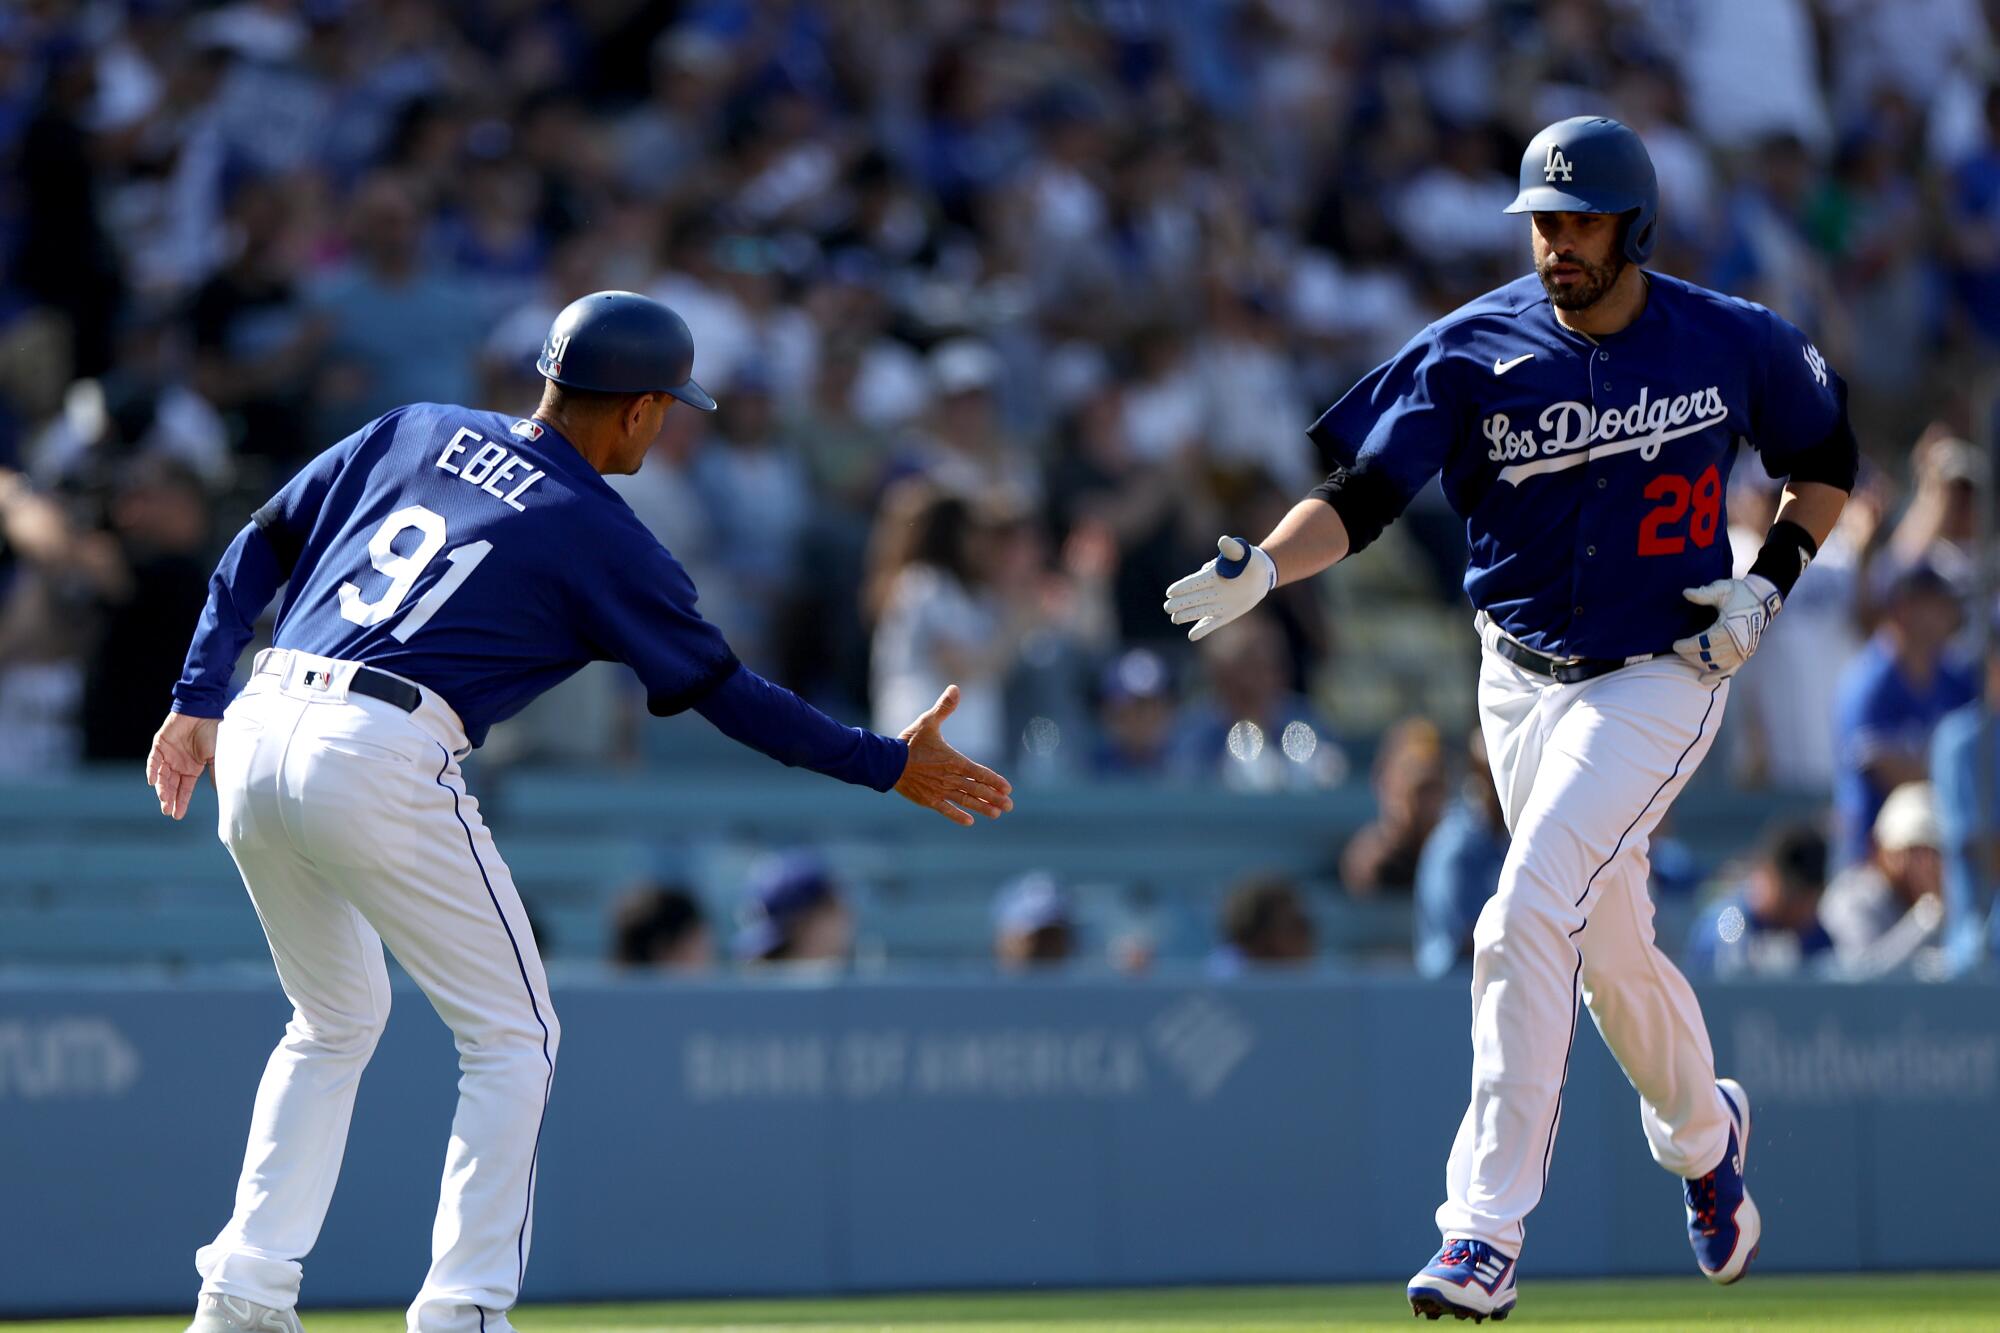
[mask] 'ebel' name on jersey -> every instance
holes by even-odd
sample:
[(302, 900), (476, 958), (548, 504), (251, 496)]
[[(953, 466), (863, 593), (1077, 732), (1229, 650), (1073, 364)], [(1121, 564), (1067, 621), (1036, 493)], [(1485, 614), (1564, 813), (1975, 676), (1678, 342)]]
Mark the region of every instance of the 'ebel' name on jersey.
[(1647, 461), (1655, 459), (1666, 442), (1722, 424), (1730, 415), (1718, 385), (1669, 398), (1651, 399), (1644, 387), (1632, 407), (1599, 411), (1588, 404), (1570, 399), (1548, 405), (1537, 418), (1541, 437), (1528, 430), (1515, 431), (1507, 413), (1494, 413), (1483, 420), (1482, 433), (1491, 446), (1487, 458), (1497, 462), (1539, 458), (1536, 463), (1504, 467), (1499, 478), (1517, 485), (1530, 476), (1566, 469), (1592, 459), (1635, 450)]
[[(518, 512), (526, 512), (520, 498), (546, 474), (503, 445), (487, 441), (471, 428), (460, 427), (435, 461), (435, 466), (482, 490)], [(451, 460), (468, 452), (467, 440), (477, 445), (476, 451), (455, 466)], [(502, 489), (511, 482), (511, 489)]]

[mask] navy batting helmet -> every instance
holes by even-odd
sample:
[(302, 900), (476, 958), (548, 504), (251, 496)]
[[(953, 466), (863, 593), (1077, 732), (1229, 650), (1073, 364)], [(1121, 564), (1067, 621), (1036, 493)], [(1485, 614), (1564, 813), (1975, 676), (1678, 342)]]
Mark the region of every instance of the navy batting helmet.
[(1505, 212), (1573, 212), (1634, 214), (1624, 236), (1624, 254), (1634, 264), (1643, 264), (1652, 254), (1657, 234), (1658, 190), (1654, 167), (1640, 137), (1626, 125), (1606, 117), (1573, 117), (1547, 126), (1530, 141), (1521, 159), (1518, 196)]
[(695, 343), (685, 322), (670, 307), (645, 296), (627, 291), (601, 291), (580, 298), (564, 308), (554, 320), (537, 363), (538, 373), (557, 384), (581, 390), (626, 394), (663, 392), (702, 411), (713, 411), (717, 403), (691, 377)]

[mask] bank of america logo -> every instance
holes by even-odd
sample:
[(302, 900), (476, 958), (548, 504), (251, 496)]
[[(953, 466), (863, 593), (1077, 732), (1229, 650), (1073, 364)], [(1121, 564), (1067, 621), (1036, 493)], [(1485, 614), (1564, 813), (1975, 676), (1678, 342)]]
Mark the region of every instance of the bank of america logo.
[(1156, 1053), (1185, 1084), (1194, 1100), (1205, 1100), (1218, 1091), (1255, 1045), (1253, 1029), (1220, 1004), (1203, 996), (1193, 996), (1169, 1008), (1150, 1025), (1149, 1038)]

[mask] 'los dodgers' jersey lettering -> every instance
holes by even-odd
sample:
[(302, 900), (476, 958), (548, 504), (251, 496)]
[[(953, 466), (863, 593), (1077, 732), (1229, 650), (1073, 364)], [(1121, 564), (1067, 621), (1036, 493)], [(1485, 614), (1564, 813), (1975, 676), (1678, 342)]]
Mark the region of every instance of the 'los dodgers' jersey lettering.
[(1686, 602), (1682, 590), (1731, 575), (1724, 496), (1740, 443), (1749, 443), (1775, 478), (1834, 431), (1843, 409), (1839, 379), (1799, 331), (1768, 309), (1653, 273), (1639, 319), (1618, 333), (1595, 339), (1564, 329), (1532, 274), (1486, 295), (1424, 329), (1395, 357), (1363, 378), (1310, 429), (1332, 462), (1387, 478), (1407, 500), (1438, 475), (1448, 502), (1466, 521), (1470, 554), (1465, 584), (1470, 600), (1517, 640), (1554, 656), (1612, 658), (1659, 652), (1712, 620), (1713, 610)]
[(695, 590), (682, 568), (574, 447), (543, 423), (450, 405), (417, 404), (388, 413), (318, 457), (259, 512), (258, 521), (277, 547), (299, 551), (278, 616), (275, 645), (369, 664), (429, 686), (455, 709), (475, 746), (490, 727), (593, 660), (623, 660), (640, 675), (655, 713), (676, 712), (698, 699), (737, 666), (723, 638), (697, 613)]

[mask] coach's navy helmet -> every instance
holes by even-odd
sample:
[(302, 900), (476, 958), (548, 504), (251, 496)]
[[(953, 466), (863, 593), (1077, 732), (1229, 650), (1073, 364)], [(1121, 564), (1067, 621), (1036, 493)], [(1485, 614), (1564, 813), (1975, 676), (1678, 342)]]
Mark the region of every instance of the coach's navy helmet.
[(1624, 236), (1624, 252), (1631, 263), (1642, 264), (1651, 256), (1657, 236), (1658, 188), (1654, 167), (1640, 136), (1620, 122), (1606, 117), (1572, 117), (1547, 126), (1530, 141), (1521, 160), (1518, 195), (1505, 212), (1573, 212), (1634, 214)]
[(603, 290), (580, 298), (563, 309), (554, 320), (536, 366), (542, 376), (566, 387), (598, 392), (632, 394), (663, 392), (702, 411), (715, 411), (716, 401), (691, 378), (695, 344), (687, 325), (673, 309), (639, 293)]

